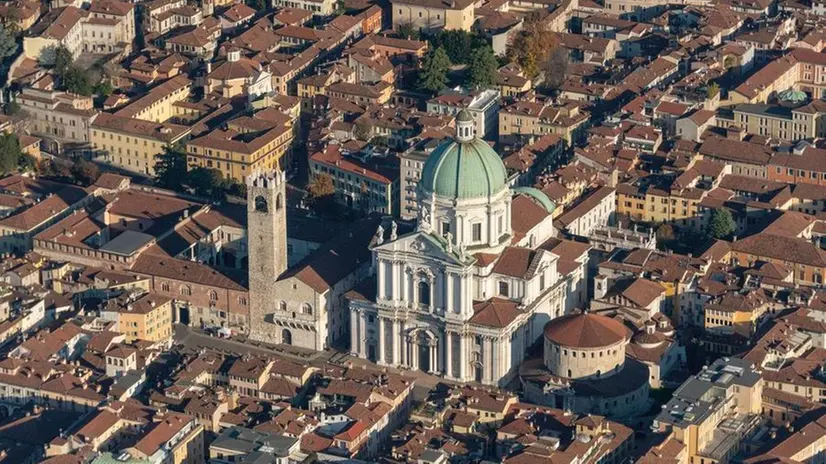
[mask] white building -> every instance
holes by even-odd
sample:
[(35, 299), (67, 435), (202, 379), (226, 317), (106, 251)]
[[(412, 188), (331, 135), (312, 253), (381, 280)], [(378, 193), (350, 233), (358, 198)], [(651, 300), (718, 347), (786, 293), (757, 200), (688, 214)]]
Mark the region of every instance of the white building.
[(492, 135), (498, 126), (498, 117), (501, 96), (499, 90), (490, 89), (466, 93), (460, 89), (453, 89), (431, 99), (427, 103), (427, 112), (437, 114), (456, 115), (461, 111), (467, 111), (472, 118), (474, 123), (473, 127), (476, 135), (481, 138)]
[(382, 364), (422, 370), (460, 381), (473, 380), (492, 385), (502, 385), (511, 378), (529, 346), (539, 337), (546, 322), (565, 313), (571, 275), (581, 275), (587, 260), (587, 251), (564, 259), (549, 250), (557, 250), (562, 241), (553, 238), (552, 215), (554, 204), (538, 190), (515, 196), (508, 186), (505, 168), (500, 158), (487, 143), (474, 136), (474, 119), (466, 110), (457, 114), (457, 137), (433, 152), (426, 161), (418, 191), (418, 230), (399, 237), (394, 224), (388, 233), (379, 227), (373, 252), (373, 264), (377, 280), (369, 291), (350, 292), (351, 326), (351, 347), (353, 354)]

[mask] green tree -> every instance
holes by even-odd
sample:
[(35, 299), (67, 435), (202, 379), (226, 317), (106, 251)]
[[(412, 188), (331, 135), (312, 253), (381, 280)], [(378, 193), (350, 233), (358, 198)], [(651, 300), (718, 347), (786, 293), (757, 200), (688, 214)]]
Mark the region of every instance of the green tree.
[(396, 31), (399, 37), (410, 40), (419, 40), (420, 36), (420, 32), (418, 28), (411, 22), (405, 22), (407, 23), (402, 23), (397, 26)]
[(669, 224), (664, 223), (657, 229), (656, 234), (658, 241), (666, 242), (671, 241), (675, 239), (675, 234), (673, 226)]
[(451, 62), (456, 64), (469, 62), (469, 55), (471, 51), (471, 34), (463, 30), (452, 30), (442, 31), (431, 40), (431, 47), (444, 49)]
[(469, 86), (481, 89), (486, 89), (493, 86), (495, 82), (495, 77), (497, 69), (497, 61), (490, 47), (487, 46), (474, 49), (470, 54), (468, 81)]
[(711, 237), (717, 239), (723, 239), (729, 237), (736, 229), (736, 225), (731, 213), (727, 208), (717, 208), (712, 210), (709, 222), (707, 228), (707, 234)]
[(0, 23), (0, 61), (4, 60), (12, 56), (17, 52), (18, 46), (13, 32), (6, 26)]
[(166, 146), (163, 153), (158, 156), (154, 165), (155, 177), (155, 182), (161, 187), (179, 191), (183, 190), (183, 184), (187, 177), (187, 160), (185, 152), (178, 147)]
[(228, 194), (234, 196), (238, 197), (245, 198), (247, 193), (247, 188), (245, 183), (234, 180), (229, 180), (226, 189)]
[(106, 80), (102, 80), (93, 87), (93, 93), (105, 97), (107, 97), (112, 94), (113, 88), (110, 82)]
[(550, 53), (543, 67), (544, 80), (543, 81), (544, 86), (552, 90), (557, 90), (565, 81), (569, 63), (569, 56), (567, 48), (556, 46)]
[(93, 90), (93, 87), (86, 72), (71, 65), (62, 77), (63, 87), (68, 91), (80, 95), (88, 96), (92, 94)]
[(514, 37), (507, 50), (507, 55), (510, 61), (519, 64), (528, 77), (534, 78), (539, 72), (541, 64), (547, 60), (551, 52), (558, 44), (559, 40), (556, 34), (547, 28), (547, 23), (538, 15), (530, 15), (525, 21), (523, 28)]
[(5, 133), (0, 136), (0, 173), (7, 174), (17, 172), (22, 154), (17, 136), (11, 133)]
[(101, 173), (97, 165), (84, 159), (80, 159), (71, 166), (71, 176), (80, 183), (84, 185), (91, 185), (100, 177)]
[(313, 208), (319, 213), (328, 213), (333, 211), (335, 207), (335, 188), (331, 175), (324, 173), (313, 175), (308, 185), (308, 190)]
[(714, 98), (718, 95), (720, 91), (720, 87), (717, 83), (713, 82), (707, 88), (707, 96), (710, 100)]
[(68, 48), (61, 45), (54, 50), (53, 69), (57, 76), (62, 77), (70, 68), (74, 60), (72, 55)]
[(435, 93), (447, 86), (447, 74), (450, 68), (450, 61), (443, 48), (437, 48), (430, 51), (426, 54), (422, 62), (422, 68), (419, 74), (419, 80), (418, 85), (419, 89)]
[(333, 195), (335, 192), (335, 188), (331, 176), (325, 173), (313, 175), (308, 185), (308, 191), (313, 199), (317, 200), (324, 197)]
[(225, 188), (227, 185), (220, 170), (213, 168), (199, 167), (195, 167), (187, 174), (187, 184), (193, 190), (196, 195), (216, 200), (222, 200), (225, 196)]
[(256, 10), (260, 12), (266, 11), (268, 7), (268, 4), (266, 0), (247, 0), (247, 5)]
[(26, 153), (22, 153), (19, 159), (18, 164), (19, 171), (24, 172), (37, 172), (39, 167), (36, 159), (32, 156)]

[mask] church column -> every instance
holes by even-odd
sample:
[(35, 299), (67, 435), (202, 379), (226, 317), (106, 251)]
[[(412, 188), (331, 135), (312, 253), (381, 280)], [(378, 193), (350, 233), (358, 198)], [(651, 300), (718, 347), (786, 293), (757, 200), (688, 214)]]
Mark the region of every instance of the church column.
[(377, 300), (385, 299), (385, 285), (384, 264), (381, 259), (377, 259)]
[(398, 365), (403, 364), (402, 357), (402, 351), (400, 329), (401, 331), (399, 320), (394, 318), (393, 323), (393, 354), (394, 352), (393, 364)]
[(482, 382), (486, 384), (490, 383), (492, 375), (491, 343), (491, 339), (486, 336), (482, 337), (482, 352), (483, 374)]
[(432, 340), (428, 346), (429, 366), (429, 372), (434, 374), (437, 370), (435, 364), (436, 360), (435, 352), (436, 354), (436, 345)]
[(445, 302), (445, 312), (449, 314), (454, 311), (454, 300), (453, 275), (445, 270), (446, 287)]
[(386, 364), (385, 355), (386, 344), (385, 335), (385, 319), (381, 317), (377, 317), (377, 322), (379, 327), (378, 336), (379, 338), (377, 346), (378, 353), (377, 354), (377, 362), (380, 364)]
[(359, 319), (359, 353), (362, 358), (366, 358), (367, 353), (366, 346), (367, 341), (366, 338), (366, 322), (365, 324), (366, 315), (361, 311)]
[(399, 271), (402, 264), (398, 261), (394, 261), (392, 265), (392, 278), (391, 299), (395, 301), (402, 299), (400, 294), (401, 292), (400, 277), (400, 273)]
[(513, 355), (513, 340), (511, 340), (511, 336), (514, 333), (509, 333), (504, 340), (505, 346), (505, 357), (502, 368), (502, 376), (510, 372), (513, 361), (512, 357)]
[(491, 345), (492, 363), (491, 376), (492, 383), (497, 384), (501, 376), (500, 360), (501, 356), (500, 355), (501, 343), (499, 338), (495, 338), (491, 340)]
[(446, 377), (451, 378), (453, 377), (452, 342), (452, 333), (446, 329), (445, 330), (443, 348), (445, 360), (445, 365), (443, 369), (443, 372)]
[(466, 275), (460, 275), (459, 292), (459, 308), (457, 308), (459, 313), (463, 312), (466, 299), (467, 287), (468, 287)]
[(467, 378), (468, 350), (468, 336), (465, 334), (459, 334), (460, 340), (460, 358), (459, 360), (460, 364), (459, 370), (459, 380), (463, 381)]
[(351, 345), (351, 354), (355, 356), (359, 353), (359, 343), (358, 330), (357, 326), (359, 315), (359, 311), (355, 310), (350, 313), (350, 323)]
[(416, 338), (412, 338), (409, 342), (410, 350), (410, 356), (411, 360), (410, 365), (411, 369), (415, 370), (419, 368), (419, 350), (418, 343)]

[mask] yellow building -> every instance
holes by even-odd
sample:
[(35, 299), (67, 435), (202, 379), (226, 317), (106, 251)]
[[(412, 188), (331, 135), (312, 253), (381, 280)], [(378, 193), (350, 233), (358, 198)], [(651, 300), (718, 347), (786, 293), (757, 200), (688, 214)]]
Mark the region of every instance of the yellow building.
[(445, 2), (438, 0), (392, 0), (391, 5), (393, 29), (397, 29), (401, 25), (411, 24), (416, 29), (427, 31), (446, 30), (461, 30), (470, 31), (475, 20), (474, 5), (473, 0), (464, 0)]
[(760, 373), (755, 370), (751, 362), (736, 358), (720, 358), (684, 383), (675, 391), (672, 398), (654, 420), (653, 426), (661, 433), (672, 432), (672, 437), (688, 449), (689, 462), (697, 464), (728, 464), (738, 452), (742, 440), (764, 423), (760, 416), (764, 383)]
[(242, 117), (231, 121), (226, 129), (216, 129), (203, 136), (189, 141), (186, 146), (189, 167), (203, 167), (219, 169), (225, 178), (243, 182), (246, 176), (257, 170), (277, 169), (282, 170), (287, 168), (290, 160), (288, 154), (294, 135), (292, 119), (284, 114), (284, 120), (278, 121), (273, 118), (256, 117)]
[(108, 301), (107, 308), (102, 312), (106, 313), (104, 318), (117, 320), (117, 331), (125, 335), (127, 342), (138, 340), (145, 340), (155, 342), (169, 339), (172, 335), (172, 320), (173, 316), (172, 299), (151, 293), (146, 293), (136, 298), (128, 295)]
[(707, 333), (719, 335), (729, 335), (736, 334), (748, 339), (756, 332), (758, 326), (757, 322), (770, 308), (769, 302), (763, 291), (759, 290), (750, 292), (746, 294), (736, 293), (727, 294), (716, 300), (709, 302), (704, 309), (705, 320), (704, 328)]
[(146, 121), (134, 118), (121, 117), (106, 113), (100, 113), (92, 124), (91, 131), (91, 140), (93, 149), (106, 162), (132, 172), (153, 176), (156, 157), (164, 152), (164, 147), (179, 142), (189, 135), (191, 128), (186, 126)]
[(174, 104), (189, 98), (192, 87), (192, 81), (184, 75), (178, 75), (151, 89), (148, 93), (117, 111), (115, 115), (120, 117), (133, 118), (161, 123), (167, 121), (178, 114)]
[(518, 101), (501, 109), (499, 113), (499, 135), (506, 140), (515, 140), (526, 135), (540, 136), (550, 134), (555, 134), (564, 138), (570, 145), (581, 140), (584, 136), (590, 114), (575, 103), (567, 103), (563, 105), (554, 105), (549, 102), (533, 101)]
[(133, 447), (123, 450), (135, 459), (147, 460), (151, 459), (170, 464), (202, 464), (205, 458), (204, 433), (203, 426), (194, 418), (187, 415), (175, 413), (168, 413), (163, 416), (154, 417), (155, 424)]

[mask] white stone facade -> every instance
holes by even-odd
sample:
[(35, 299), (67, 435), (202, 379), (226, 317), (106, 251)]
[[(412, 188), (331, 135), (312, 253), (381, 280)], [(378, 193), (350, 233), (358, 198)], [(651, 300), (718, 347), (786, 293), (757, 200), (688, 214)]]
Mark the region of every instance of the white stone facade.
[[(425, 371), (458, 381), (475, 381), (489, 385), (504, 385), (512, 378), (527, 349), (539, 337), (546, 321), (564, 314), (570, 275), (561, 275), (557, 270), (558, 256), (537, 247), (553, 234), (550, 211), (530, 233), (532, 238), (515, 240), (511, 223), (512, 191), (504, 184), (484, 197), (454, 199), (444, 198), (420, 188), (418, 200), (419, 217), (417, 231), (404, 236), (397, 236), (394, 224), (388, 233), (380, 228), (373, 252), (376, 292), (374, 297), (350, 298), (351, 320), (350, 334), (352, 354), (381, 364)], [(529, 256), (524, 262), (529, 264), (515, 273), (499, 261), (504, 257), (510, 257)], [(459, 124), (457, 140), (472, 134), (470, 130), (463, 135), (463, 124)], [(531, 246), (515, 246), (522, 242), (531, 242)]]

